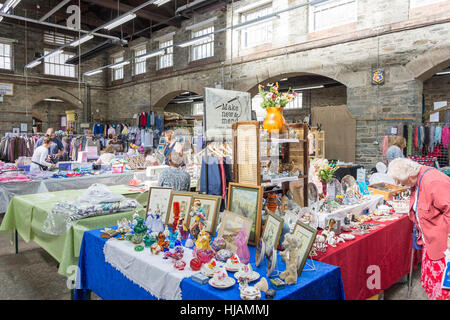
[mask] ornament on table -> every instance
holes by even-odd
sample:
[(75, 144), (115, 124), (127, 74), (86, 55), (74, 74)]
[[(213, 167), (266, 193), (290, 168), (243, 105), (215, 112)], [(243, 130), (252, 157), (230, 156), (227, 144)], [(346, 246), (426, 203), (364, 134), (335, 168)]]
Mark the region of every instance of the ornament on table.
[(255, 284), (254, 287), (259, 289), (259, 290), (263, 292), (268, 292), (266, 291), (270, 289), (269, 288), (268, 283), (265, 277), (262, 277), (260, 281)]
[(159, 232), (158, 235), (158, 244), (161, 248), (161, 250), (165, 250), (163, 249), (168, 248), (170, 244), (168, 240), (165, 239), (165, 236), (163, 232)]
[(178, 246), (179, 247), (174, 248), (173, 252), (172, 250), (171, 252), (170, 250), (164, 253), (164, 259), (168, 259), (169, 258), (175, 261), (177, 260), (181, 260), (182, 259), (184, 254), (184, 250), (183, 248)]
[(209, 277), (212, 277), (215, 272), (216, 271), (217, 271), (219, 266), (216, 260), (214, 259), (211, 260), (211, 261), (202, 265), (201, 270), (202, 274), (203, 274)]
[(185, 243), (185, 247), (188, 248), (192, 248), (194, 245), (194, 243), (192, 239), (190, 234), (189, 234), (187, 239)]
[(166, 225), (164, 230), (163, 232), (165, 237), (168, 239), (170, 238), (170, 234), (171, 235), (167, 225)]
[(162, 249), (161, 248), (158, 243), (153, 243), (155, 244), (151, 245), (150, 250), (152, 254), (156, 255), (160, 253)]
[(284, 280), (288, 285), (294, 284), (298, 283), (297, 282), (298, 273), (297, 275), (298, 266), (298, 254), (302, 245), (301, 241), (296, 237), (292, 234), (287, 234), (283, 242), (284, 251), (280, 252), (282, 259), (286, 265), (286, 270), (280, 274), (280, 278)]
[(190, 268), (194, 271), (199, 271), (202, 265), (202, 262), (197, 258), (193, 258), (192, 260), (191, 258), (190, 264)]
[(207, 263), (212, 260), (215, 256), (215, 252), (212, 250), (205, 249), (201, 249), (195, 248), (193, 254), (196, 257), (203, 263)]
[(181, 246), (182, 248), (181, 235), (179, 233), (175, 233), (177, 234), (176, 239), (174, 245), (174, 247)]
[(124, 235), (128, 232), (130, 231), (129, 223), (131, 223), (125, 218), (121, 219), (123, 220), (117, 221), (117, 223), (118, 229), (117, 229), (121, 236), (118, 240), (123, 240), (125, 239)]
[(184, 261), (180, 260), (178, 260), (174, 265), (175, 268), (181, 271), (184, 270), (184, 269), (186, 265), (186, 263)]
[(179, 220), (180, 210), (180, 203), (178, 202), (174, 202), (173, 204), (173, 208), (174, 218), (172, 226), (172, 232), (175, 232), (177, 228)]
[(244, 227), (242, 227), (241, 231), (237, 234), (235, 238), (234, 243), (237, 247), (236, 254), (239, 258), (242, 263), (246, 264), (248, 263), (250, 259), (250, 255), (249, 250), (247, 244), (248, 239), (248, 235)]
[(186, 220), (182, 217), (181, 216), (178, 222), (178, 231), (182, 239), (187, 239), (189, 234), (189, 231), (186, 225)]
[(225, 262), (230, 258), (234, 255), (233, 254), (230, 250), (226, 249), (220, 249), (216, 254), (216, 258), (218, 261)]
[(246, 285), (248, 286), (243, 286), (241, 290), (240, 288), (240, 295), (241, 299), (246, 300), (257, 300), (261, 299), (261, 292), (258, 288), (250, 286)]
[(144, 241), (145, 247), (150, 247), (155, 243), (157, 242), (157, 234), (155, 233), (150, 233), (152, 234), (148, 234), (144, 237)]
[(197, 199), (198, 200), (195, 200), (190, 213), (191, 219), (195, 219), (192, 221), (194, 221), (189, 230), (194, 239), (197, 239), (198, 236), (205, 226), (205, 217), (204, 212), (202, 207), (201, 209), (201, 201)]
[(216, 251), (217, 252), (221, 250), (226, 248), (226, 244), (225, 240), (221, 237), (217, 237), (212, 243), (211, 245), (212, 249)]
[(234, 255), (228, 259), (227, 260), (225, 266), (226, 270), (230, 271), (231, 272), (235, 272), (239, 270), (243, 265), (240, 261), (238, 257), (235, 255)]
[(161, 219), (161, 215), (160, 213), (159, 206), (155, 212), (150, 212), (147, 217), (146, 222), (147, 228), (148, 228), (150, 232), (156, 232), (158, 233), (164, 231), (164, 225)]
[(137, 245), (134, 249), (137, 251), (141, 251), (145, 248), (141, 245), (140, 245), (143, 241), (147, 233), (147, 227), (144, 222), (144, 219), (139, 216), (138, 216), (136, 217), (135, 218), (136, 224), (133, 229), (134, 233), (135, 234), (131, 237), (131, 241), (135, 244), (137, 244)]
[(200, 232), (195, 243), (195, 245), (197, 249), (201, 249), (212, 250), (211, 246), (210, 245), (210, 238), (209, 233), (205, 230), (204, 229), (200, 231)]

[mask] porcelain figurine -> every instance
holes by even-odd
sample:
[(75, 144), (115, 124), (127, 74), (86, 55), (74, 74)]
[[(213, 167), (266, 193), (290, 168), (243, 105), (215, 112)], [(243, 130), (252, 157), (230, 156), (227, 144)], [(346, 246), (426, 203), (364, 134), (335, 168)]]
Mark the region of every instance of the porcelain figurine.
[(199, 200), (195, 200), (193, 206), (193, 207), (190, 213), (191, 219), (195, 219), (192, 221), (194, 221), (189, 230), (194, 239), (197, 239), (198, 236), (205, 226), (205, 218), (203, 210), (201, 207), (201, 201)]
[(150, 232), (156, 232), (158, 233), (164, 231), (164, 227), (163, 223), (161, 219), (161, 215), (159, 209), (155, 212), (150, 212), (150, 213), (147, 217), (146, 222), (147, 228), (148, 228)]
[(248, 235), (244, 227), (243, 227), (239, 233), (237, 234), (235, 238), (234, 243), (237, 247), (236, 254), (239, 258), (242, 263), (246, 264), (248, 263), (250, 259), (250, 255), (249, 250), (247, 244), (248, 239)]
[(190, 234), (189, 234), (187, 239), (185, 243), (185, 247), (188, 248), (192, 248), (194, 245), (193, 241)]
[(161, 248), (158, 243), (153, 243), (155, 244), (151, 245), (150, 250), (152, 254), (156, 255), (160, 253), (161, 252)]
[(170, 238), (170, 234), (171, 235), (167, 225), (166, 224), (164, 231), (163, 230), (164, 235), (167, 239)]
[(280, 252), (282, 259), (286, 265), (286, 270), (280, 274), (280, 278), (284, 280), (288, 285), (294, 284), (298, 283), (297, 282), (298, 273), (297, 275), (298, 261), (298, 254), (302, 244), (298, 238), (291, 234), (287, 234), (283, 242), (284, 251)]
[(208, 231), (207, 233), (204, 229), (200, 231), (200, 232), (195, 243), (196, 248), (200, 249), (211, 250), (213, 250), (212, 249), (210, 245), (210, 237)]
[(168, 248), (170, 244), (168, 240), (165, 239), (165, 236), (163, 232), (159, 232), (158, 237), (158, 244), (161, 248), (163, 251), (166, 248)]

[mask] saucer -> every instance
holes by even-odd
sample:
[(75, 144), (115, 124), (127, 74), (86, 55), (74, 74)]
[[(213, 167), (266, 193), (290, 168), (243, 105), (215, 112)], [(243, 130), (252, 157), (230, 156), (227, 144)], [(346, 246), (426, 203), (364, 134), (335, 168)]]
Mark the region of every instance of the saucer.
[[(247, 278), (249, 278), (249, 282), (252, 282), (258, 280), (260, 278), (260, 274), (258, 272), (254, 271), (253, 271), (249, 274), (251, 275)], [(234, 274), (234, 277), (237, 279), (243, 274), (239, 271)]]
[(348, 241), (350, 240), (354, 240), (355, 238), (356, 237), (352, 234), (351, 233), (347, 234), (341, 234), (340, 237), (341, 238)]
[(234, 264), (230, 264), (226, 263), (225, 265), (225, 269), (228, 271), (232, 272), (236, 272), (240, 270), (239, 269), (243, 266), (245, 265), (242, 263)]
[(230, 277), (226, 277), (222, 282), (218, 283), (216, 283), (214, 278), (213, 278), (209, 280), (209, 284), (215, 288), (220, 289), (225, 289), (231, 287), (235, 284), (236, 280)]
[(206, 276), (211, 277), (215, 274), (214, 273), (219, 269), (216, 267), (212, 269), (209, 268), (207, 264), (203, 264), (201, 268), (201, 273)]

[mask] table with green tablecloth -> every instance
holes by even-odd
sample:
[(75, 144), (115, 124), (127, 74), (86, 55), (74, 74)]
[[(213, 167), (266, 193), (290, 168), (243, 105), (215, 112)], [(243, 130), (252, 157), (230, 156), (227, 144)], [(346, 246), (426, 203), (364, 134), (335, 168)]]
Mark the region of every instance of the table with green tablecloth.
[[(107, 227), (112, 225), (116, 225), (117, 221), (123, 218), (131, 219), (133, 211), (120, 212), (112, 214), (90, 217), (75, 221), (72, 225), (67, 233), (57, 236), (51, 235), (42, 231), (43, 224), (48, 214), (56, 203), (63, 200), (76, 200), (78, 196), (85, 192), (85, 188), (81, 190), (71, 190), (16, 196), (11, 200), (0, 227), (0, 231), (12, 232), (16, 231), (27, 243), (31, 240), (35, 242), (52, 256), (59, 262), (59, 267), (58, 272), (63, 275), (69, 275), (71, 272), (66, 269), (72, 265), (77, 265), (80, 248), (84, 231)], [(124, 185), (108, 186), (112, 192), (123, 195), (128, 198), (136, 199), (144, 208), (147, 204), (148, 196), (148, 191), (142, 192), (136, 188)], [(144, 215), (144, 209), (139, 214)]]

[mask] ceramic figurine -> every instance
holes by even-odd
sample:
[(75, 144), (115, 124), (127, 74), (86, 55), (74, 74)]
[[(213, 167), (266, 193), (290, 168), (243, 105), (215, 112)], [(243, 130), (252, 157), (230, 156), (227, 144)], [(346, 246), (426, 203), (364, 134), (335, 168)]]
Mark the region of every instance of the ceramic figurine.
[(165, 236), (163, 232), (159, 232), (158, 237), (158, 244), (161, 248), (163, 251), (166, 248), (168, 248), (170, 244), (168, 240), (165, 239)]
[(246, 264), (248, 263), (250, 259), (250, 255), (249, 250), (247, 244), (248, 239), (248, 235), (244, 227), (243, 227), (240, 232), (236, 235), (234, 242), (234, 243), (237, 247), (236, 253), (242, 263)]
[(191, 235), (189, 234), (187, 239), (185, 243), (185, 247), (188, 248), (192, 248), (194, 245), (192, 238), (191, 240)]
[(170, 230), (169, 232), (168, 227), (166, 224), (164, 231), (163, 230), (164, 235), (167, 239), (170, 238)]
[(155, 244), (151, 245), (150, 249), (152, 254), (156, 255), (160, 253), (161, 251), (161, 247), (157, 244), (159, 243), (153, 243)]
[(295, 236), (291, 234), (287, 234), (284, 239), (283, 246), (286, 249), (280, 253), (282, 258), (286, 265), (286, 270), (280, 274), (280, 278), (284, 280), (288, 285), (295, 284), (297, 283), (297, 278), (298, 254), (302, 244)]
[(193, 237), (196, 240), (198, 236), (205, 226), (205, 218), (203, 210), (201, 207), (201, 201), (199, 200), (195, 200), (192, 209), (190, 213), (191, 219), (194, 219), (194, 222), (189, 229), (190, 233)]
[(147, 216), (146, 225), (150, 232), (156, 232), (158, 233), (164, 231), (164, 226), (162, 220), (161, 222), (161, 217), (159, 209), (155, 212), (149, 212), (151, 213)]
[(200, 249), (211, 250), (212, 250), (211, 246), (210, 245), (210, 237), (208, 232), (205, 232), (207, 231), (203, 229), (199, 234), (195, 243), (196, 248)]

